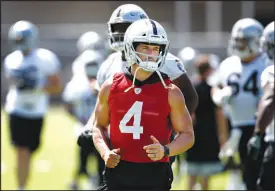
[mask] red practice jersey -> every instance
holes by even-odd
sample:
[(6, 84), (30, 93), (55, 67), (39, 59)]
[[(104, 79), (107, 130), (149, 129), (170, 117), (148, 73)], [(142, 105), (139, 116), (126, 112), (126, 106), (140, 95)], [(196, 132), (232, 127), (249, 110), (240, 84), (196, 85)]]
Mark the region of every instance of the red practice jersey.
[[(171, 128), (168, 127), (168, 119), (170, 111), (170, 108), (168, 100), (168, 90), (166, 90), (155, 72), (150, 78), (156, 81), (152, 83), (145, 83), (139, 86), (135, 86), (135, 87), (126, 92), (124, 91), (132, 85), (132, 81), (128, 75), (121, 73), (114, 75), (113, 82), (110, 92), (109, 98), (110, 118), (110, 141), (113, 149), (120, 148), (121, 160), (141, 163), (154, 162), (148, 157), (146, 152), (143, 148), (145, 145), (154, 144), (150, 138), (150, 134), (156, 137), (162, 145), (168, 144), (171, 133)], [(157, 162), (168, 162), (170, 157), (165, 157)], [(164, 80), (167, 86), (171, 82), (170, 80), (167, 76)]]

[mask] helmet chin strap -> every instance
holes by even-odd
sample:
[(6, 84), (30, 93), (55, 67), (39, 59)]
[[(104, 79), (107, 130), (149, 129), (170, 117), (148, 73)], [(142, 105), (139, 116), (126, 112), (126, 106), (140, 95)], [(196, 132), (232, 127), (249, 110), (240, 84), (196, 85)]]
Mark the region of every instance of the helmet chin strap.
[(156, 72), (158, 75), (165, 89), (168, 89), (168, 87), (165, 83), (161, 75), (159, 70), (156, 70)]
[(133, 79), (132, 85), (123, 92), (127, 92), (131, 89), (134, 88), (135, 81), (137, 72), (137, 71), (142, 68), (138, 67), (137, 68), (135, 71)]
[[(124, 92), (128, 92), (130, 89), (134, 88), (135, 84), (134, 86), (135, 82), (136, 76), (138, 70), (142, 68), (141, 67), (137, 67), (137, 69), (135, 71), (132, 84), (131, 86), (127, 88)], [(156, 70), (156, 72), (158, 75), (165, 89), (168, 89), (168, 87), (165, 83), (162, 77), (162, 75), (161, 75), (159, 70)]]

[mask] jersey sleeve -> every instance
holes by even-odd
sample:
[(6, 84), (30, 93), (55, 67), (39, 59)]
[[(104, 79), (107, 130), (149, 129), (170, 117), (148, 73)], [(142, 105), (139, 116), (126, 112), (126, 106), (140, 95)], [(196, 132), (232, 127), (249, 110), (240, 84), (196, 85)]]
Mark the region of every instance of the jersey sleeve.
[(3, 59), (3, 63), (4, 67), (3, 65), (4, 73), (5, 77), (9, 77), (11, 73), (12, 69), (11, 69), (13, 64), (18, 62), (17, 58), (18, 59), (22, 59), (22, 55), (18, 52), (16, 51), (14, 52), (13, 52), (6, 56), (4, 60)]
[(179, 58), (175, 56), (170, 53), (169, 52), (166, 58), (165, 62), (162, 68), (160, 69), (161, 71), (162, 72), (168, 75), (172, 81), (176, 79), (182, 75), (182, 74), (186, 73), (186, 71), (182, 62)]
[(267, 85), (269, 83), (274, 83), (274, 65), (270, 65), (272, 66), (269, 66), (262, 72), (261, 77), (261, 86), (263, 87)]
[(8, 61), (7, 57), (6, 57), (3, 62), (4, 64), (4, 68), (3, 66), (4, 72), (5, 77), (8, 77), (10, 73), (10, 71), (8, 65)]
[(69, 103), (75, 102), (75, 101), (79, 99), (79, 95), (77, 89), (77, 85), (78, 83), (73, 79), (69, 82), (68, 82), (64, 89), (64, 90), (62, 94), (62, 98), (64, 102)]
[(71, 82), (67, 83), (62, 94), (62, 98), (64, 102), (69, 103), (67, 102), (72, 102), (72, 96), (70, 90), (70, 83)]
[(45, 49), (41, 49), (38, 54), (41, 56), (44, 61), (41, 67), (42, 67), (43, 71), (44, 71), (46, 76), (54, 75), (60, 71), (61, 64), (59, 59), (58, 58), (56, 54), (50, 51)]
[(226, 59), (222, 61), (214, 72), (215, 74), (215, 81), (213, 85), (214, 86), (224, 86), (222, 87), (226, 86), (226, 82), (224, 74), (225, 74), (225, 70), (227, 70), (228, 64), (228, 62), (229, 58), (226, 58)]

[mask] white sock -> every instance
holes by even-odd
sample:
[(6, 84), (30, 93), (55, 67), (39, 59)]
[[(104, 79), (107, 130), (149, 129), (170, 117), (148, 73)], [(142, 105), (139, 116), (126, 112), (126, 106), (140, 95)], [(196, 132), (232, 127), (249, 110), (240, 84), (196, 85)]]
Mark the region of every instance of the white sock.
[(25, 190), (24, 187), (20, 187), (16, 190)]

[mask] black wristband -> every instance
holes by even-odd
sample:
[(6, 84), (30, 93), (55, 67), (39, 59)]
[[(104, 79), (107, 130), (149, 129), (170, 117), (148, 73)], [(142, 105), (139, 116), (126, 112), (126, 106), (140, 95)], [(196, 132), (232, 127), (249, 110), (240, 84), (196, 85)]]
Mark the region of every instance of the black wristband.
[(167, 146), (163, 146), (164, 148), (164, 157), (166, 157), (170, 155), (170, 151), (168, 147)]

